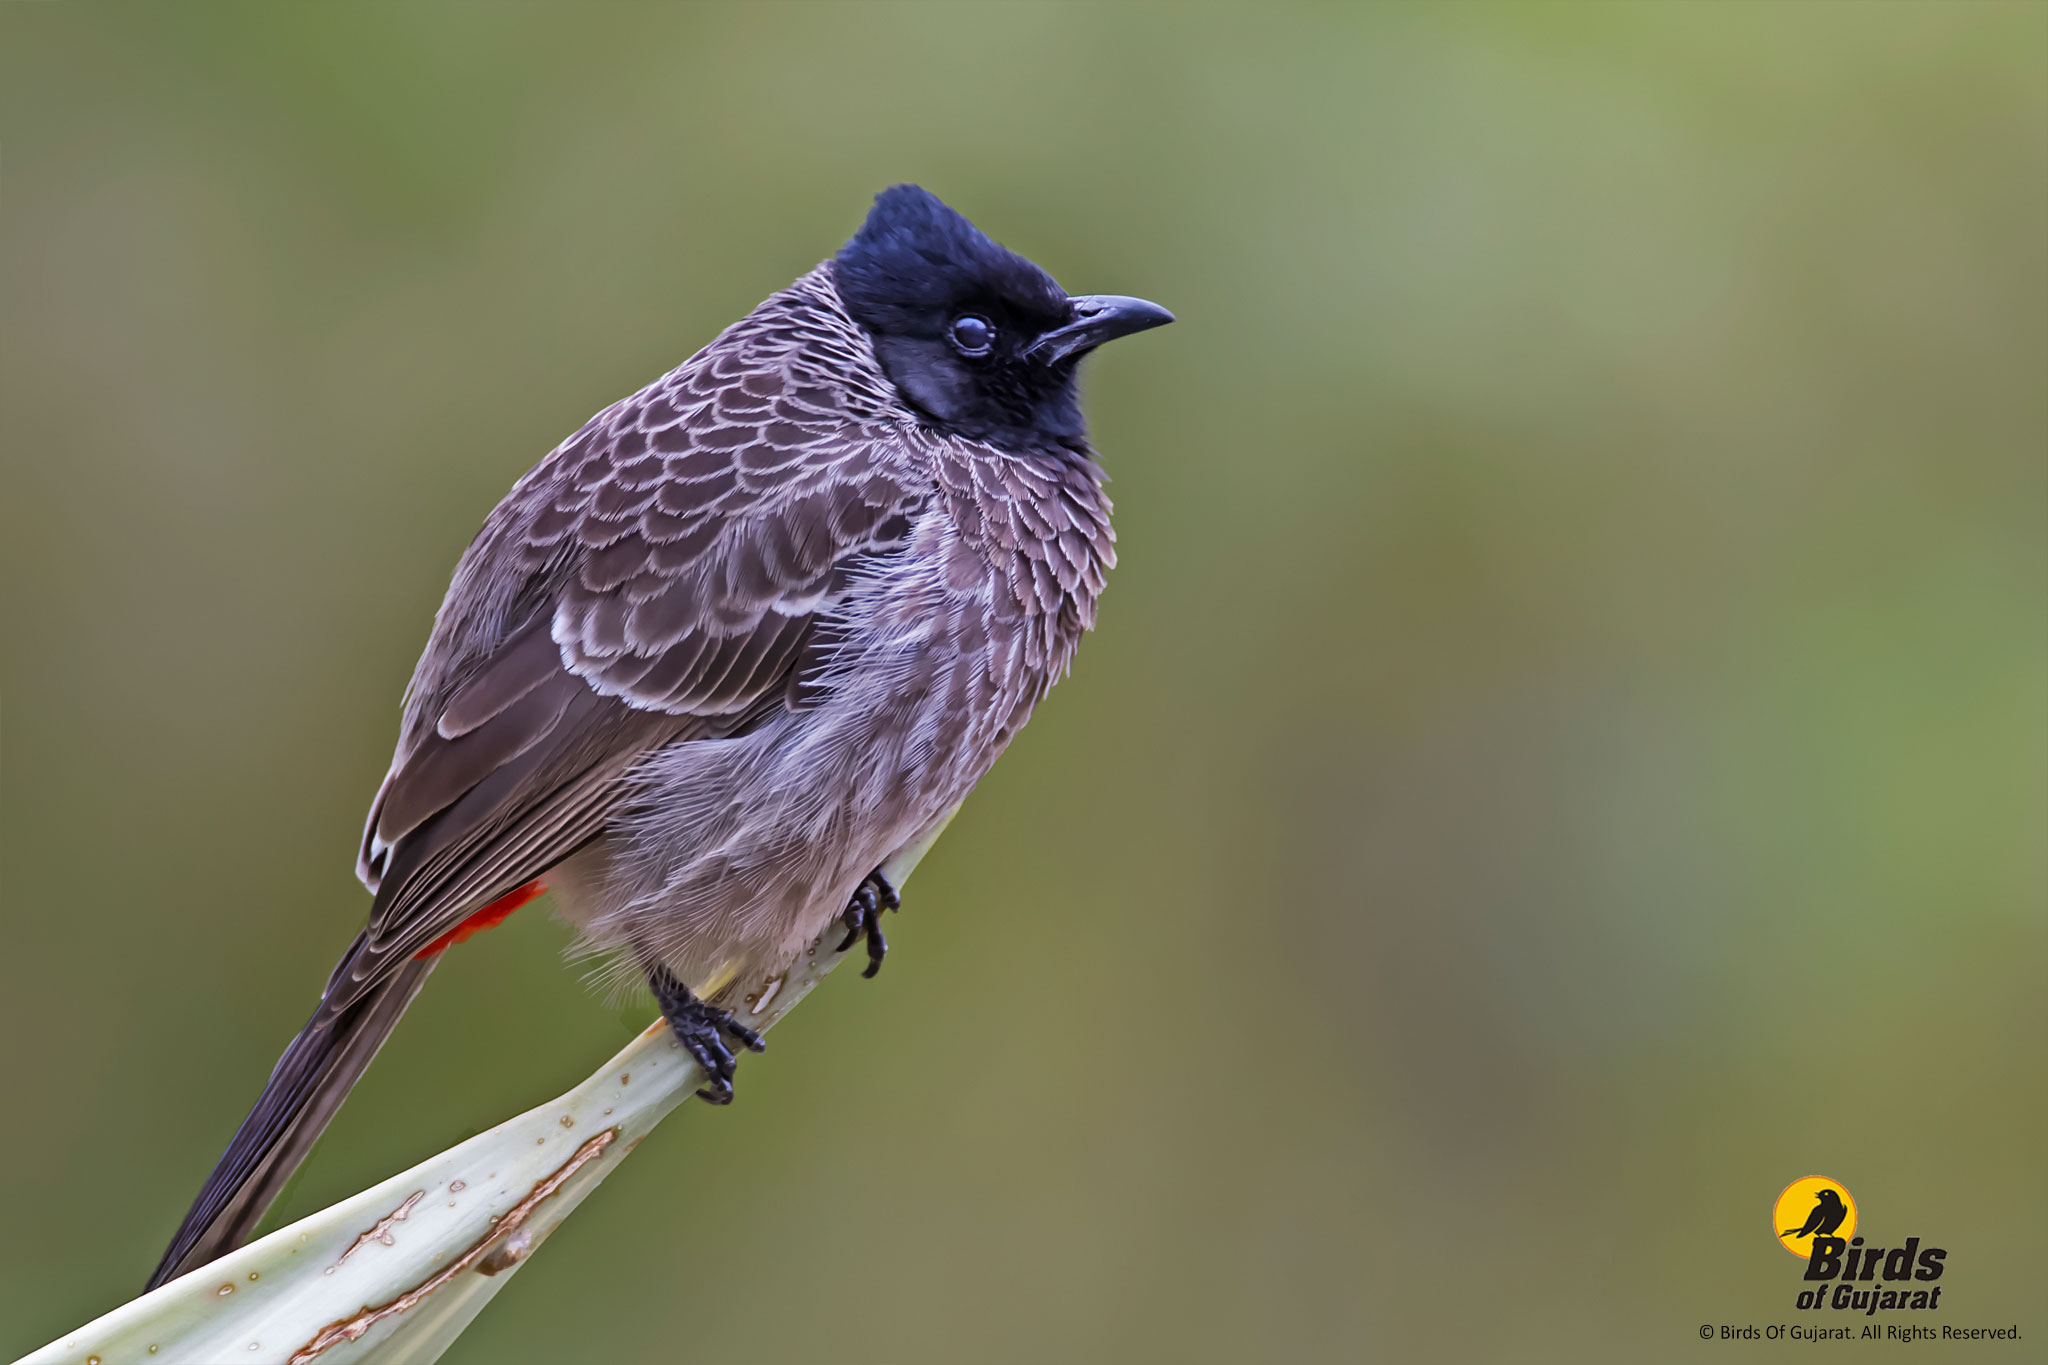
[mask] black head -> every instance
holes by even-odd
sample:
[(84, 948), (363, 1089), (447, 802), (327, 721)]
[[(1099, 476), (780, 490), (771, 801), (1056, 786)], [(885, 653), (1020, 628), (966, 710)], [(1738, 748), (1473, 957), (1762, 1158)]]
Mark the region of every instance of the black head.
[(1046, 271), (994, 242), (931, 194), (915, 185), (899, 185), (880, 193), (861, 231), (835, 256), (834, 271), (838, 292), (852, 316), (870, 332), (883, 366), (907, 400), (938, 423), (962, 434), (988, 438), (1033, 436), (1078, 442), (1085, 433), (1074, 376), (1079, 358), (1109, 339), (1173, 321), (1171, 314), (1151, 303), (1117, 296), (1068, 296)]

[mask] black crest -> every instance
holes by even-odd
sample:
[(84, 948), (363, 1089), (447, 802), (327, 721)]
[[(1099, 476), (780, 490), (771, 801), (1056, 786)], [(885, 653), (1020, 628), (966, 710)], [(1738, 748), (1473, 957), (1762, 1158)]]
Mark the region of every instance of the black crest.
[(879, 193), (861, 230), (837, 253), (834, 277), (851, 314), (872, 332), (939, 337), (956, 309), (997, 305), (1049, 329), (1067, 318), (1067, 295), (1046, 271), (990, 239), (968, 220), (918, 185), (902, 184)]

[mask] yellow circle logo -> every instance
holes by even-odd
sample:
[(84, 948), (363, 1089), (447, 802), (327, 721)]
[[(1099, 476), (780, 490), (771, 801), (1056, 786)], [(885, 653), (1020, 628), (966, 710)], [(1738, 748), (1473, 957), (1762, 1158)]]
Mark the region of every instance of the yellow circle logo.
[(1855, 1201), (1838, 1181), (1819, 1176), (1808, 1176), (1792, 1182), (1778, 1197), (1772, 1211), (1772, 1232), (1786, 1249), (1802, 1260), (1808, 1260), (1815, 1237), (1838, 1237), (1846, 1241), (1854, 1235), (1858, 1219)]

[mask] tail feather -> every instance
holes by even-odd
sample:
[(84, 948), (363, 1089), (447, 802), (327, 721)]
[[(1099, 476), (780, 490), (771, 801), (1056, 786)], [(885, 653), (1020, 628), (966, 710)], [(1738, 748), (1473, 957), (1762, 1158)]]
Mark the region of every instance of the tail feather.
[[(325, 1002), (283, 1053), (259, 1098), (207, 1180), (148, 1283), (149, 1290), (220, 1257), (244, 1242), (308, 1153), (411, 1002), (438, 960), (431, 957), (407, 962), (378, 985), (339, 1011), (330, 1012)], [(339, 980), (366, 941), (359, 936), (332, 978)]]

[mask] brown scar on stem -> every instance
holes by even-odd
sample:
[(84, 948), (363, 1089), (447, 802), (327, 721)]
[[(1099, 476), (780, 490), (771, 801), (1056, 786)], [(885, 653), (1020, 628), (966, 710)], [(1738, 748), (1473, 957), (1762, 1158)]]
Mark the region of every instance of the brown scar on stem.
[(521, 1229), (500, 1243), (477, 1264), (478, 1273), (493, 1277), (519, 1263), (529, 1254), (535, 1243), (530, 1230)]
[(407, 1197), (403, 1203), (364, 1232), (337, 1258), (336, 1265), (340, 1265), (363, 1246), (380, 1241), (386, 1245), (396, 1244), (391, 1229), (394, 1224), (406, 1221), (412, 1208), (423, 1198), (425, 1190), (417, 1190)]
[(535, 1185), (532, 1190), (455, 1260), (411, 1290), (384, 1304), (365, 1308), (354, 1316), (329, 1324), (289, 1358), (288, 1365), (304, 1365), (334, 1346), (358, 1340), (380, 1321), (405, 1313), (485, 1257), (494, 1245), (518, 1229), (542, 1203), (557, 1192), (581, 1168), (599, 1156), (620, 1136), (616, 1126), (589, 1139), (561, 1166)]

